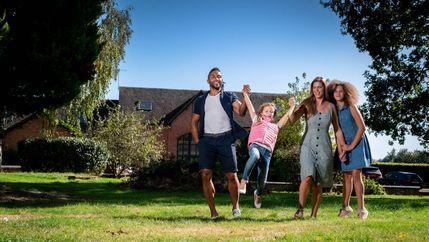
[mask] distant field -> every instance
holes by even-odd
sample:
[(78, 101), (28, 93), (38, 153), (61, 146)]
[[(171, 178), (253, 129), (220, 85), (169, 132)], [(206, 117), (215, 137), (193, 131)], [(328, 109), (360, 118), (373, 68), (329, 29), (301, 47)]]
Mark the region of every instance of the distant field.
[[(0, 173), (0, 241), (256, 241), (284, 240), (289, 241), (429, 241), (429, 196), (367, 196), (366, 201), (370, 214), (368, 219), (364, 221), (354, 218), (340, 219), (336, 216), (341, 205), (341, 197), (337, 195), (325, 195), (316, 221), (308, 218), (299, 222), (291, 219), (295, 211), (298, 197), (298, 193), (276, 192), (263, 197), (263, 209), (252, 209), (253, 196), (241, 196), (242, 218), (233, 218), (230, 213), (231, 208), (228, 194), (223, 193), (217, 194), (216, 201), (221, 218), (215, 221), (209, 220), (209, 211), (201, 192), (173, 192), (133, 190), (126, 187), (121, 180), (101, 178), (68, 180), (67, 176), (75, 174), (43, 173)], [(356, 201), (351, 203), (355, 207)]]

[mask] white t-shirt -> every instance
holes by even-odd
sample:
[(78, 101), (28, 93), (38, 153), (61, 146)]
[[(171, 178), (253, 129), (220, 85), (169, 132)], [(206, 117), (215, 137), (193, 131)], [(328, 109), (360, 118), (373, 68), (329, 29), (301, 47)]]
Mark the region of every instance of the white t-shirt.
[(216, 134), (226, 132), (231, 130), (231, 124), (228, 116), (222, 106), (220, 100), (220, 94), (213, 96), (209, 94), (206, 99), (205, 104), (204, 133)]

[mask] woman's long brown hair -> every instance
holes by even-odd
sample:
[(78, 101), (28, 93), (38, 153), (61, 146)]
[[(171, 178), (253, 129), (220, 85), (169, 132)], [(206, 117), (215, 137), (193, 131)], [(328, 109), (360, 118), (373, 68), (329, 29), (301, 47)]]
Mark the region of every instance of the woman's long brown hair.
[(302, 104), (305, 108), (305, 112), (307, 116), (311, 116), (317, 113), (316, 102), (316, 98), (314, 95), (313, 91), (312, 91), (314, 83), (319, 82), (323, 85), (324, 91), (323, 99), (324, 101), (328, 101), (329, 100), (326, 86), (327, 87), (325, 78), (319, 76), (315, 78), (314, 79), (311, 83), (310, 88), (310, 96), (304, 99), (301, 104), (300, 106), (302, 106)]

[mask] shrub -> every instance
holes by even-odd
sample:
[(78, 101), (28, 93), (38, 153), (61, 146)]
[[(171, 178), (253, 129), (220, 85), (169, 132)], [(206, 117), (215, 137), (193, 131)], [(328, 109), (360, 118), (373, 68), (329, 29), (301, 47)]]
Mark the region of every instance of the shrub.
[(287, 181), (292, 182), (298, 184), (300, 181), (299, 173), (300, 175), (299, 151), (299, 145), (297, 145), (292, 147), (288, 150), (284, 149), (277, 149), (274, 153), (271, 162), (269, 174), (269, 181)]
[(362, 177), (364, 184), (365, 190), (365, 194), (381, 195), (385, 195), (386, 193), (384, 187), (377, 182), (372, 179), (368, 178), (367, 178), (364, 176), (362, 176)]
[(95, 141), (87, 139), (83, 139), (71, 137), (61, 137), (59, 138), (50, 138), (32, 139), (21, 141), (18, 145), (18, 151), (21, 161), (22, 169), (28, 171), (42, 171), (49, 172), (53, 171), (62, 172), (89, 172), (99, 174), (105, 170), (108, 157), (108, 153), (106, 148)]
[[(131, 186), (135, 188), (155, 189), (178, 190), (191, 190), (200, 189), (201, 185), (201, 180), (199, 172), (198, 162), (180, 161), (166, 160), (155, 164), (145, 169), (140, 169), (133, 173), (130, 178)], [(213, 178), (213, 182), (220, 180), (214, 177)]]
[[(15, 150), (11, 149), (9, 150), (3, 151), (2, 158), (1, 162), (0, 163), (3, 165), (19, 165), (20, 161), (19, 160), (18, 152)], [(1, 157), (1, 153), (0, 155)]]
[(110, 153), (107, 169), (116, 177), (120, 176), (125, 170), (133, 168), (136, 169), (145, 169), (155, 164), (161, 159), (165, 152), (165, 144), (159, 139), (164, 127), (156, 122), (149, 123), (149, 122), (141, 123), (142, 117), (138, 112), (122, 112), (117, 108), (113, 108), (109, 110), (109, 115), (106, 119), (95, 121), (93, 126), (89, 130), (89, 134), (93, 139), (105, 144)]
[(395, 171), (413, 172), (418, 174), (425, 182), (429, 182), (429, 164), (409, 163), (402, 163), (382, 162), (376, 162), (371, 165), (378, 166), (383, 175), (387, 174), (388, 172)]
[[(381, 185), (376, 181), (372, 179), (368, 178), (367, 178), (363, 175), (362, 174), (362, 179), (364, 184), (365, 194), (381, 195), (385, 195), (387, 193), (386, 192), (383, 186)], [(334, 184), (343, 184), (343, 173), (340, 171), (336, 171), (334, 177)], [(342, 191), (342, 186), (340, 190), (336, 190), (336, 192), (341, 193)], [(353, 193), (354, 195), (354, 190)]]

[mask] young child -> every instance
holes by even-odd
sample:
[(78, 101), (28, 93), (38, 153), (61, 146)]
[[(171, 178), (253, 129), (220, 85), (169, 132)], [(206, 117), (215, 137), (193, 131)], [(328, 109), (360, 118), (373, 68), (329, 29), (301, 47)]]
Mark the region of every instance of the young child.
[(341, 168), (343, 172), (343, 206), (339, 213), (338, 217), (347, 217), (354, 211), (350, 206), (350, 198), (353, 188), (353, 184), (356, 193), (358, 205), (357, 217), (365, 220), (368, 216), (368, 212), (364, 205), (364, 186), (362, 180), (362, 168), (369, 166), (372, 159), (368, 140), (365, 134), (365, 124), (361, 114), (357, 107), (358, 95), (357, 89), (351, 83), (334, 80), (328, 85), (328, 91), (331, 101), (337, 106), (339, 123), (345, 138), (345, 144), (342, 145), (342, 149), (347, 152), (348, 160), (341, 163)]
[(270, 160), (273, 152), (279, 130), (287, 121), (290, 115), (294, 110), (295, 104), (295, 100), (293, 97), (289, 99), (289, 111), (280, 119), (278, 123), (274, 123), (275, 119), (276, 109), (274, 103), (265, 103), (261, 105), (257, 114), (249, 97), (249, 92), (250, 88), (246, 84), (247, 88), (243, 88), (243, 94), (244, 100), (248, 108), (249, 114), (253, 123), (251, 127), (248, 141), (249, 155), (250, 156), (246, 163), (242, 179), (239, 187), (239, 191), (242, 195), (246, 193), (246, 184), (248, 183), (250, 174), (257, 162), (258, 166), (257, 183), (257, 188), (254, 192), (254, 205), (257, 209), (261, 207), (261, 197), (266, 181), (268, 173)]

